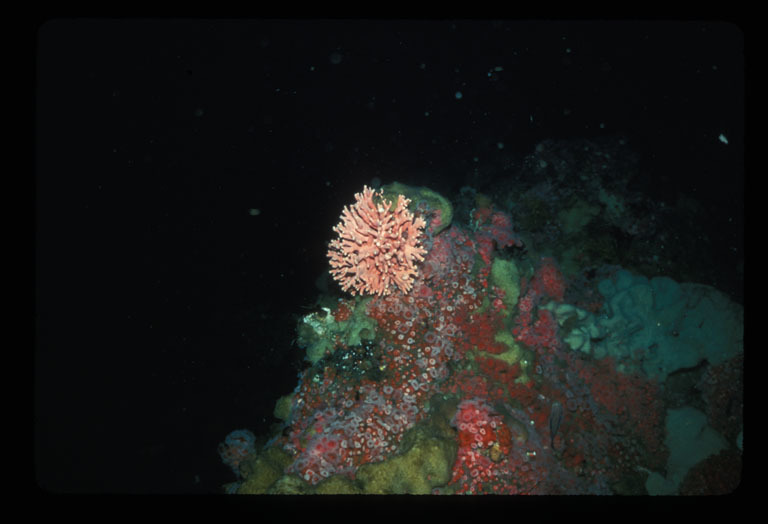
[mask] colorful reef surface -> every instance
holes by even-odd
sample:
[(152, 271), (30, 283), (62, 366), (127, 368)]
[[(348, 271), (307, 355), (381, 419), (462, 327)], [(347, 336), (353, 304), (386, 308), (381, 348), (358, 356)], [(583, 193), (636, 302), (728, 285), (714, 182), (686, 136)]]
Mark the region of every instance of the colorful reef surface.
[[(282, 422), (256, 447), (252, 433), (238, 429), (218, 449), (238, 477), (224, 488), (228, 493), (479, 494), (726, 494), (738, 486), (741, 468), (743, 308), (710, 286), (680, 283), (666, 277), (649, 278), (615, 265), (585, 271), (573, 269), (587, 254), (570, 249), (559, 252), (536, 246), (536, 234), (520, 234), (513, 225), (513, 213), (502, 212), (483, 195), (475, 195), (463, 224), (457, 223), (453, 204), (432, 190), (393, 184), (376, 191), (366, 187), (344, 211), (328, 253), (332, 275), (345, 293), (302, 318), (297, 327), (297, 342), (306, 352), (307, 364), (294, 391), (278, 400), (274, 415)], [(596, 191), (594, 200), (571, 199), (572, 206), (559, 213), (561, 234), (579, 235), (590, 220), (614, 220), (621, 213)]]

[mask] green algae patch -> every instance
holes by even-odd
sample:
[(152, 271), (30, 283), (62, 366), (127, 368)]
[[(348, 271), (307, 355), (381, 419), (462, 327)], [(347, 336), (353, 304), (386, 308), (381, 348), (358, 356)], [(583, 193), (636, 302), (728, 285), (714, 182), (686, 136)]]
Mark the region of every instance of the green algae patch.
[(267, 494), (274, 495), (297, 495), (312, 494), (312, 487), (296, 475), (285, 475), (279, 479), (273, 484), (267, 492)]
[(290, 394), (280, 397), (276, 402), (275, 407), (273, 411), (273, 415), (278, 419), (283, 421), (287, 421), (290, 415), (294, 395)]
[(581, 231), (591, 222), (594, 217), (598, 216), (601, 210), (599, 206), (592, 205), (578, 198), (572, 207), (562, 210), (558, 214), (558, 218), (564, 232), (568, 234), (573, 234)]
[(503, 291), (502, 303), (506, 306), (504, 316), (508, 315), (514, 310), (517, 305), (520, 293), (520, 273), (514, 261), (497, 258), (493, 261), (491, 268), (490, 277), (491, 283)]
[(504, 344), (507, 348), (507, 350), (499, 354), (492, 354), (481, 352), (482, 355), (497, 359), (511, 366), (519, 362), (523, 355), (523, 350), (509, 331), (498, 331), (494, 337), (494, 341)]
[(348, 494), (362, 494), (363, 492), (355, 482), (347, 477), (342, 475), (334, 475), (322, 481), (315, 486), (314, 493), (323, 495), (328, 494), (337, 494), (341, 495)]
[(412, 210), (426, 204), (427, 209), (439, 216), (439, 222), (434, 222), (428, 225), (433, 228), (433, 234), (436, 235), (451, 224), (453, 216), (453, 207), (449, 200), (438, 193), (426, 187), (415, 187), (396, 182), (382, 187), (384, 198), (394, 204), (400, 194), (411, 200), (411, 205), (409, 206)]
[(457, 452), (457, 444), (454, 439), (443, 436), (431, 422), (415, 426), (406, 434), (400, 444), (401, 453), (386, 461), (361, 466), (356, 473), (356, 479), (365, 494), (431, 494), (434, 488), (446, 485), (450, 481), (452, 468)]
[(244, 479), (237, 491), (238, 494), (262, 494), (267, 492), (283, 475), (284, 470), (291, 462), (291, 458), (284, 452), (276, 447), (270, 447), (255, 457), (243, 463), (241, 469)]
[(332, 354), (339, 345), (347, 347), (360, 345), (365, 342), (375, 340), (377, 322), (366, 314), (366, 308), (371, 299), (370, 297), (363, 298), (357, 297), (353, 303), (349, 317), (343, 320), (336, 320), (330, 308), (322, 307), (317, 311), (302, 317), (297, 326), (297, 346), (306, 349), (306, 359), (313, 365), (326, 356)]

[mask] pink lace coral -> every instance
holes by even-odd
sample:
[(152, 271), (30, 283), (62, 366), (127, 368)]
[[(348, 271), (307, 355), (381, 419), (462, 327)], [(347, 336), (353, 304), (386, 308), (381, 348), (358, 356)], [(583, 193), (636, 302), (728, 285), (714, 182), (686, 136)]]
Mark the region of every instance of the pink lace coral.
[(416, 262), (424, 260), (426, 250), (419, 244), (426, 222), (420, 217), (416, 217), (406, 209), (411, 200), (400, 194), (394, 206), (383, 198), (383, 192), (376, 193), (365, 185), (362, 193), (355, 194), (356, 201), (351, 207), (345, 206), (339, 224), (333, 228), (339, 237), (330, 242), (328, 253), (333, 278), (340, 283), (342, 289), (351, 293), (386, 295), (390, 294), (395, 286), (406, 294), (410, 291), (414, 279), (417, 275)]

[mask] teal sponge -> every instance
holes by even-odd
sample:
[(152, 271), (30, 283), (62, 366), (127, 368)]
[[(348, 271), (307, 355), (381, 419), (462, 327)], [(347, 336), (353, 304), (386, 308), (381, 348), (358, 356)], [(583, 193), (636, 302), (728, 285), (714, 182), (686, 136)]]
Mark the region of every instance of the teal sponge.
[(666, 471), (666, 477), (654, 472), (650, 474), (646, 482), (646, 489), (650, 495), (667, 495), (676, 494), (680, 483), (691, 468), (708, 457), (719, 452), (728, 446), (723, 436), (707, 425), (707, 418), (705, 414), (691, 407), (686, 406), (678, 409), (667, 410), (666, 429), (667, 434), (665, 442), (669, 450), (669, 456)]
[(601, 281), (597, 288), (605, 298), (603, 313), (596, 321), (596, 331), (604, 335), (595, 351), (596, 355), (608, 355), (644, 371), (646, 375), (663, 381), (671, 373), (678, 370), (693, 367), (705, 360), (711, 364), (719, 364), (743, 351), (743, 307), (730, 301), (726, 296), (710, 286), (687, 283), (680, 284), (667, 277), (647, 278), (621, 269), (612, 278)]

